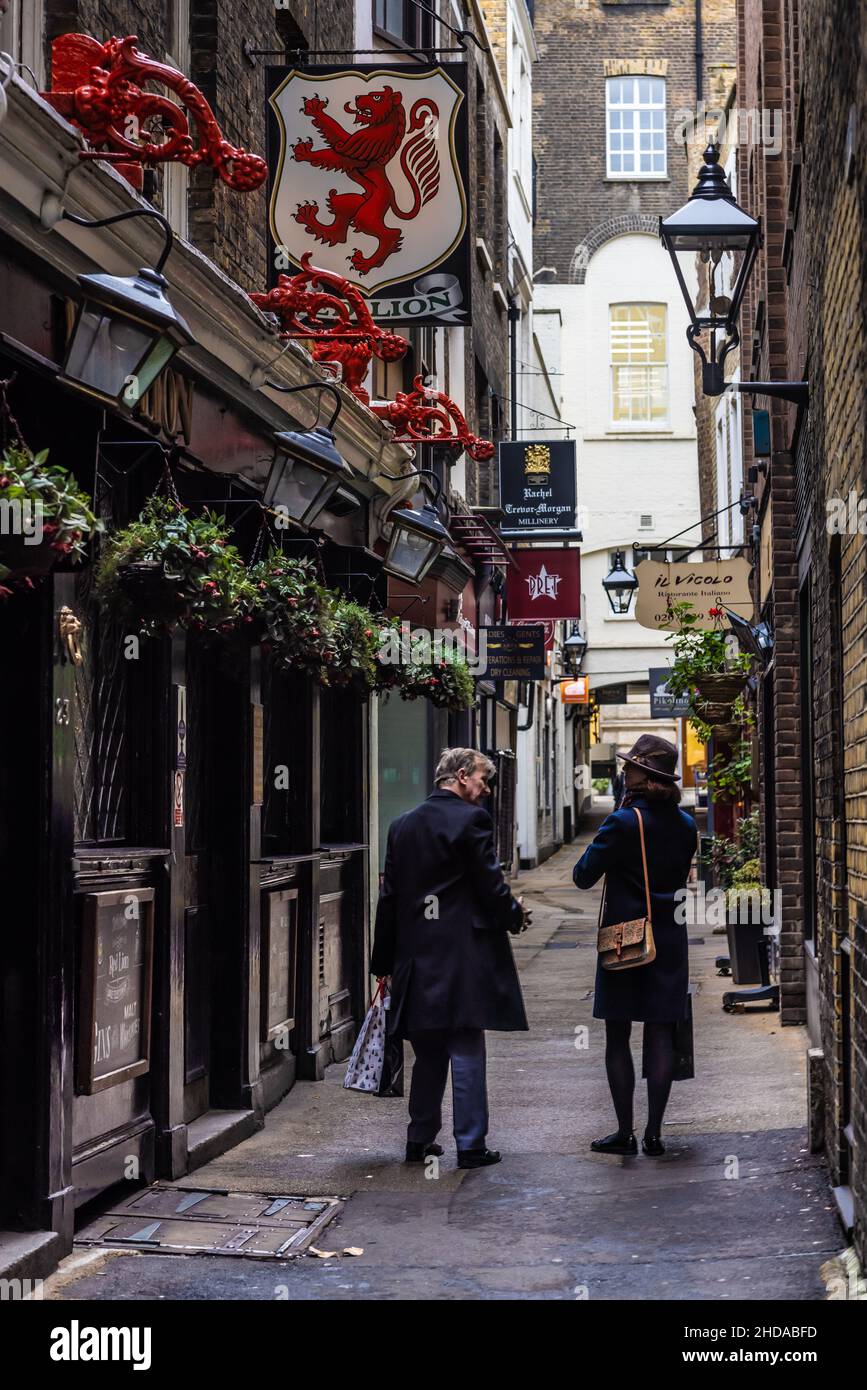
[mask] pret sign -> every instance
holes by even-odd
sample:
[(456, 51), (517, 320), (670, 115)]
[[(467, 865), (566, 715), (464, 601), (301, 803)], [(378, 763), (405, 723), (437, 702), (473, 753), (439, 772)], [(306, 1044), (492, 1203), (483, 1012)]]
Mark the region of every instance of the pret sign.
[(499, 444), (500, 498), (504, 519), (500, 530), (506, 536), (577, 536), (577, 470), (575, 441), (547, 440), (543, 441), (510, 441)]
[(268, 68), (268, 158), (270, 177), (271, 284), (281, 271), (290, 273), (309, 252), (316, 267), (345, 277), (369, 296), (373, 318), (395, 324), (470, 324), (469, 204), (465, 185), (468, 162), (466, 65), (447, 64), (435, 66), (272, 67)]
[(727, 561), (664, 563), (645, 560), (638, 564), (635, 571), (638, 582), (635, 616), (639, 624), (651, 629), (677, 631), (679, 626), (673, 614), (672, 605), (685, 601), (691, 604), (696, 620), (694, 627), (702, 631), (727, 626), (721, 609), (728, 607), (750, 620), (753, 615), (753, 602), (749, 584), (751, 572), (750, 562), (742, 557)]
[(514, 568), (510, 568), (507, 581), (507, 603), (510, 622), (515, 620), (568, 619), (577, 620), (580, 615), (580, 558), (578, 548), (515, 549), (510, 552), (516, 563)]

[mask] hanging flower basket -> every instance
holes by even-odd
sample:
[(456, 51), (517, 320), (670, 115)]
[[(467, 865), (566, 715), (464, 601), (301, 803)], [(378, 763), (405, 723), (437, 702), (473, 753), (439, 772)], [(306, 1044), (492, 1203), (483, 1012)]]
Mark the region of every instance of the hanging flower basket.
[(117, 582), (118, 588), (130, 607), (142, 618), (148, 621), (170, 621), (178, 619), (184, 611), (187, 601), (186, 595), (180, 587), (183, 577), (180, 572), (167, 572), (164, 562), (156, 560), (139, 560), (120, 565), (117, 571)]
[(403, 699), (427, 698), (437, 707), (456, 712), (470, 708), (475, 702), (475, 683), (466, 660), (447, 652), (440, 661), (432, 663), (412, 664), (402, 668), (404, 674), (400, 684), (400, 692)]
[(26, 577), (37, 578), (49, 573), (57, 564), (59, 557), (50, 536), (44, 535), (41, 541), (34, 538), (29, 544), (24, 536), (16, 534), (0, 534), (0, 571), (5, 581)]
[(718, 727), (732, 722), (733, 709), (744, 688), (744, 672), (720, 672), (702, 674), (695, 687), (691, 703), (698, 717), (704, 722), (713, 727)]
[(63, 467), (47, 464), (48, 450), (35, 455), (20, 441), (6, 447), (0, 458), (0, 501), (2, 505), (2, 528), (0, 532), (0, 598), (7, 598), (14, 587), (33, 588), (33, 580), (45, 575), (61, 562), (78, 562), (84, 558), (88, 539), (100, 526), (91, 509), (91, 499), (81, 491), (72, 475)]
[(97, 570), (97, 590), (104, 602), (152, 636), (171, 632), (177, 623), (196, 633), (232, 632), (239, 626), (242, 616), (252, 606), (253, 596), (248, 573), (235, 547), (229, 544), (230, 528), (225, 520), (208, 511), (193, 517), (177, 500), (151, 496), (138, 519), (109, 538)]
[(329, 685), (349, 690), (365, 698), (376, 687), (380, 663), (377, 659), (380, 643), (380, 623), (370, 610), (346, 598), (336, 597), (331, 606), (332, 633), (336, 651), (334, 664), (329, 673)]
[(313, 563), (307, 559), (290, 559), (277, 550), (265, 559), (251, 566), (248, 574), (253, 598), (243, 613), (255, 621), (264, 619), (264, 632), (261, 639), (263, 650), (272, 653), (276, 665), (286, 670), (306, 672), (321, 684), (329, 685), (329, 672), (337, 660), (337, 645), (333, 631), (328, 592), (319, 584)]

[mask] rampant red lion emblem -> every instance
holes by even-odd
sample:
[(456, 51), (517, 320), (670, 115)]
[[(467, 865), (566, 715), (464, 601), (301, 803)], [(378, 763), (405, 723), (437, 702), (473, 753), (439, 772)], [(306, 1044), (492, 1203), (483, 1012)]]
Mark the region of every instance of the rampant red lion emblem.
[[(363, 275), (380, 266), (403, 245), (401, 229), (386, 225), (388, 213), (402, 221), (410, 221), (439, 192), (440, 174), (435, 130), (439, 112), (436, 103), (424, 96), (415, 101), (409, 113), (409, 138), (403, 143), (408, 127), (401, 93), (386, 85), (382, 90), (366, 92), (343, 107), (363, 129), (348, 132), (325, 111), (328, 101), (316, 95), (305, 99), (302, 108), (326, 142), (327, 148), (314, 149), (312, 138), (296, 142), (293, 147), (294, 160), (322, 169), (341, 171), (362, 188), (362, 193), (330, 191), (326, 202), (334, 220), (321, 222), (319, 203), (311, 201), (298, 205), (294, 218), (317, 240), (331, 246), (347, 242), (350, 229), (377, 239), (377, 247), (369, 257), (356, 247), (347, 258), (355, 270)], [(407, 212), (400, 208), (385, 168), (399, 151), (402, 170), (413, 192), (413, 204)]]

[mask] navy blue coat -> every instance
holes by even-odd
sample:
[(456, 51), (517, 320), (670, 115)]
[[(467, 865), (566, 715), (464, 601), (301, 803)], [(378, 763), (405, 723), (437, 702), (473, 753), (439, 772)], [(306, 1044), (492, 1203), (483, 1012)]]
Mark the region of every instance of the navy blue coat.
[[(649, 801), (638, 795), (631, 804), (641, 809), (644, 825), (656, 959), (648, 965), (612, 972), (597, 965), (593, 1014), (595, 1018), (649, 1022), (677, 1021), (686, 1018), (688, 983), (687, 925), (675, 921), (675, 892), (685, 886), (697, 844), (697, 828), (694, 819), (672, 802)], [(646, 903), (637, 815), (630, 805), (608, 816), (575, 868), (572, 875), (577, 888), (589, 889), (606, 873), (607, 885), (603, 926), (645, 916)]]
[(446, 790), (437, 789), (419, 806), (396, 819), (390, 826), (381, 892), (377, 909), (371, 973), (393, 977), (389, 1029), (397, 1037), (432, 1029), (526, 1030), (528, 1026), (508, 932), (520, 930), (524, 914), (508, 887), (494, 851), (492, 819), (487, 811)]

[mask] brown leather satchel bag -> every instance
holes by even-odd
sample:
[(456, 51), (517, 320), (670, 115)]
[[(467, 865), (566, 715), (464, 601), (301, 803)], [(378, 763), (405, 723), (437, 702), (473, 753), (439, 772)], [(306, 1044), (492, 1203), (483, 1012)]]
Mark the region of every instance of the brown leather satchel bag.
[(609, 970), (618, 970), (632, 968), (650, 963), (655, 959), (656, 953), (651, 920), (651, 904), (642, 815), (638, 807), (633, 807), (638, 820), (646, 898), (646, 916), (602, 927), (602, 922), (607, 886), (607, 874), (600, 905), (597, 947), (602, 968)]

